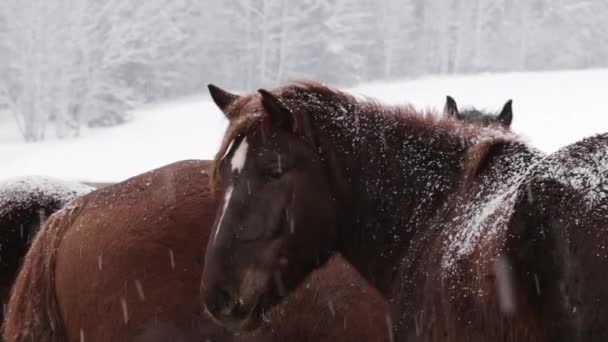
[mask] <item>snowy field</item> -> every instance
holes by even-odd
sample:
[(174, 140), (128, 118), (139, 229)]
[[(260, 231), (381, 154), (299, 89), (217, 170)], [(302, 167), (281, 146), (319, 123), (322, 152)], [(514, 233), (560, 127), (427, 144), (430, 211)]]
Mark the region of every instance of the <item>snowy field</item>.
[[(22, 141), (14, 124), (8, 117), (0, 121), (0, 180), (27, 175), (46, 175), (74, 181), (119, 181), (165, 164), (184, 159), (211, 159), (218, 146), (226, 123), (219, 111), (205, 95), (198, 98), (185, 98), (174, 102), (140, 108), (134, 114), (134, 121), (115, 128), (90, 130), (81, 138), (47, 141), (41, 144), (26, 143)], [(514, 113), (513, 130), (524, 136), (531, 145), (549, 152), (587, 136), (608, 131), (608, 111), (604, 96), (608, 93), (608, 69), (595, 70), (522, 73), (488, 74), (445, 77), (427, 77), (414, 80), (385, 83), (371, 83), (349, 90), (353, 93), (370, 96), (388, 103), (411, 103), (420, 108), (442, 109), (446, 95), (453, 95), (461, 109), (469, 105), (496, 111), (511, 97), (514, 101)]]

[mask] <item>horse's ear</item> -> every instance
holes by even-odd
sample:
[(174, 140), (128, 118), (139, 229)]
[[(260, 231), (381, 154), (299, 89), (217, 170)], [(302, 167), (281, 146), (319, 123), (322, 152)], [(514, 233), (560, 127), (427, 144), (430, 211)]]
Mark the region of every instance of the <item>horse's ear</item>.
[(513, 118), (512, 107), (512, 100), (508, 100), (505, 104), (503, 108), (497, 118), (500, 123), (504, 126), (506, 127), (510, 127)]
[(258, 91), (261, 96), (262, 101), (261, 101), (264, 108), (269, 115), (270, 121), (273, 125), (280, 126), (286, 128), (293, 126), (292, 118), (293, 119), (291, 111), (285, 103), (271, 93), (264, 89), (259, 89)]
[(212, 84), (208, 84), (208, 88), (211, 96), (216, 105), (226, 114), (226, 109), (240, 97), (230, 93)]
[(306, 115), (297, 109), (291, 108), (283, 101), (271, 93), (264, 89), (259, 89), (258, 92), (260, 93), (262, 100), (262, 104), (269, 116), (272, 124), (288, 130), (302, 137), (313, 141), (312, 135), (312, 131), (309, 119)]
[(444, 109), (444, 115), (455, 118), (458, 117), (459, 114), (456, 102), (451, 96), (446, 96), (446, 103)]

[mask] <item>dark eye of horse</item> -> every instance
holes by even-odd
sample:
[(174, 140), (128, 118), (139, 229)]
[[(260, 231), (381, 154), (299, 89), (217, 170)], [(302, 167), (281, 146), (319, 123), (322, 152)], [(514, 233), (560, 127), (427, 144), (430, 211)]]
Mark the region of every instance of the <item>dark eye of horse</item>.
[(280, 169), (281, 168), (273, 167), (275, 168), (270, 168), (265, 171), (265, 175), (268, 180), (270, 181), (280, 179), (283, 174), (284, 174), (284, 170)]

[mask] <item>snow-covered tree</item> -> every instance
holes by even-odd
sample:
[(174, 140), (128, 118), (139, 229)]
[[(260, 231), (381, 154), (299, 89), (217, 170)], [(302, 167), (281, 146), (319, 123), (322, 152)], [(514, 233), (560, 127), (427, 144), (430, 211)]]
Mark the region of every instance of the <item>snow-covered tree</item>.
[(323, 30), (322, 40), (325, 46), (324, 51), (323, 62), (325, 69), (325, 79), (329, 82), (335, 83), (342, 82), (348, 84), (352, 84), (360, 81), (365, 72), (368, 52), (372, 45), (372, 33), (368, 28), (369, 23), (373, 22), (372, 11), (373, 2), (354, 0), (331, 0), (325, 2)]
[(378, 3), (374, 14), (377, 25), (377, 30), (375, 34), (380, 38), (375, 41), (374, 48), (379, 56), (370, 56), (381, 64), (381, 69), (374, 71), (381, 74), (382, 78), (387, 79), (402, 76), (417, 66), (412, 53), (416, 48), (415, 39), (416, 19), (414, 15), (414, 3), (410, 0), (388, 0)]
[(110, 125), (125, 121), (130, 108), (146, 101), (205, 91), (206, 83), (213, 82), (238, 91), (276, 85), (290, 79), (315, 79), (337, 85), (352, 85), (360, 81), (415, 76), (425, 74), (606, 66), (608, 62), (608, 44), (601, 44), (608, 35), (608, 2), (603, 0), (364, 0), (230, 0), (213, 2), (193, 0), (2, 0), (0, 4), (0, 110), (13, 114), (26, 140), (35, 141), (52, 132), (62, 136), (78, 134), (81, 126)]
[(43, 139), (49, 123), (53, 123), (59, 136), (77, 134), (82, 124), (97, 125), (112, 124), (124, 120), (127, 110), (144, 99), (142, 80), (137, 77), (144, 75), (156, 83), (168, 81), (172, 74), (162, 67), (169, 63), (180, 61), (184, 56), (180, 53), (185, 43), (180, 17), (184, 12), (184, 1), (154, 0), (135, 3), (116, 0), (34, 0), (25, 2), (17, 0), (5, 0), (0, 6), (0, 10), (6, 23), (5, 39), (0, 43), (7, 52), (7, 63), (0, 67), (6, 78), (3, 83), (8, 95), (10, 110), (14, 113), (25, 140), (32, 141)]

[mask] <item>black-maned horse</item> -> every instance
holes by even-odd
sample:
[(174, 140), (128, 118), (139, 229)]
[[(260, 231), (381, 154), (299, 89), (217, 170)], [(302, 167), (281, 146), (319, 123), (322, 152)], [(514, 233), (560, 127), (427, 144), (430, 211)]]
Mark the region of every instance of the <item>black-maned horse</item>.
[(8, 292), (15, 278), (22, 259), (26, 252), (31, 239), (36, 232), (39, 226), (46, 218), (59, 209), (70, 200), (93, 190), (91, 187), (77, 183), (68, 182), (48, 177), (30, 176), (11, 179), (0, 182), (0, 325), (2, 324), (6, 302), (8, 298)]
[(467, 123), (475, 124), (483, 126), (488, 126), (497, 124), (509, 130), (513, 119), (512, 104), (512, 100), (508, 100), (504, 105), (500, 112), (496, 113), (492, 113), (472, 107), (466, 108), (463, 111), (459, 110), (455, 100), (451, 96), (447, 96), (444, 108), (444, 115), (452, 117)]
[(203, 279), (204, 304), (215, 319), (231, 330), (242, 331), (257, 327), (264, 312), (281, 301), (284, 295), (299, 285), (308, 274), (339, 252), (390, 301), (395, 341), (608, 341), (608, 285), (602, 271), (608, 269), (608, 135), (602, 135), (573, 144), (547, 157), (518, 140), (517, 136), (503, 129), (469, 125), (455, 119), (423, 114), (410, 107), (392, 107), (358, 99), (316, 83), (298, 83), (239, 97), (210, 85), (211, 96), (230, 121), (215, 162), (213, 181), (224, 190), (207, 250)]

